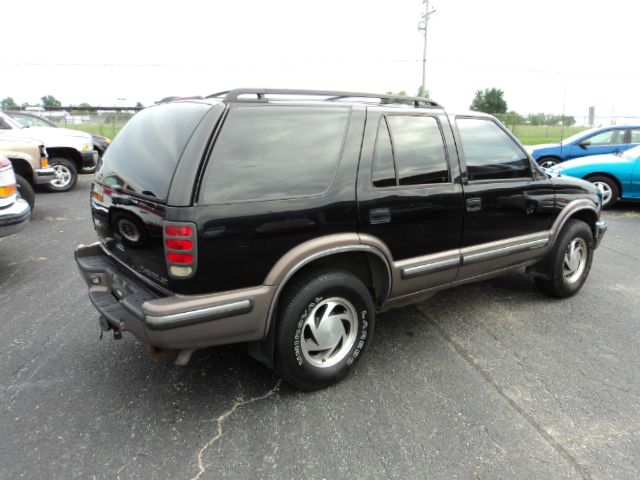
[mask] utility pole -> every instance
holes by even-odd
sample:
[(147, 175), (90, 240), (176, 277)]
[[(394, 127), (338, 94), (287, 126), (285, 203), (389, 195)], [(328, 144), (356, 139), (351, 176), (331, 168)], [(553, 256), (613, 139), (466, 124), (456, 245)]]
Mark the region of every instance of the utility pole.
[(427, 50), (427, 40), (428, 26), (429, 16), (434, 13), (435, 13), (436, 9), (429, 10), (429, 0), (423, 0), (423, 4), (425, 5), (425, 12), (422, 16), (418, 27), (419, 31), (423, 31), (424, 41), (423, 51), (422, 68), (422, 94), (426, 96), (426, 72)]

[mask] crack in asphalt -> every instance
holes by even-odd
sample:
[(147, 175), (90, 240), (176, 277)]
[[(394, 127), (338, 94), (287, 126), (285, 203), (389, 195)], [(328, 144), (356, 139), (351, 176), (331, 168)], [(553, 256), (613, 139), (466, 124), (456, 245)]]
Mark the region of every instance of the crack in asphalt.
[(444, 328), (427, 316), (416, 307), (415, 310), (419, 316), (432, 325), (438, 331), (460, 356), (490, 384), (496, 391), (529, 425), (533, 427), (544, 440), (578, 473), (583, 480), (591, 480), (592, 478), (590, 474), (564, 446), (543, 428), (533, 416), (525, 411), (516, 401), (512, 399), (496, 381), (491, 376), (488, 372), (484, 370), (470, 354), (457, 342), (453, 338)]
[(197, 452), (197, 461), (199, 472), (190, 480), (198, 480), (206, 470), (203, 459), (204, 452), (220, 439), (224, 435), (223, 428), (224, 421), (238, 409), (243, 406), (257, 402), (268, 398), (274, 395), (279, 389), (282, 382), (280, 378), (275, 385), (268, 392), (263, 395), (246, 400), (235, 402), (232, 407), (222, 414), (216, 419), (217, 425), (217, 434), (212, 438), (203, 446)]
[(504, 456), (506, 450), (500, 443), (496, 441), (490, 433), (487, 426), (483, 426), (482, 428), (484, 432), (493, 444), (494, 448), (493, 452), (489, 456), (485, 458), (481, 458), (474, 472), (474, 479), (480, 479), (480, 474), (483, 469), (491, 464), (496, 460)]

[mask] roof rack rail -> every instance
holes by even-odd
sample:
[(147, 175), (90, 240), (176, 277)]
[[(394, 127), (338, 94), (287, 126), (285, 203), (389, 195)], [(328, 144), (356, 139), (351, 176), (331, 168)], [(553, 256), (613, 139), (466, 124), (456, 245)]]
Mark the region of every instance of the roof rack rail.
[(434, 101), (425, 97), (416, 97), (396, 95), (356, 92), (324, 90), (282, 89), (238, 88), (228, 91), (215, 93), (205, 98), (218, 98), (222, 97), (225, 102), (244, 102), (242, 101), (256, 102), (255, 98), (245, 99), (239, 97), (246, 95), (256, 95), (258, 101), (267, 101), (264, 96), (269, 95), (315, 96), (329, 97), (323, 100), (330, 101), (351, 98), (373, 99), (386, 100), (392, 100), (404, 102), (411, 101), (416, 108), (422, 107), (439, 108), (443, 108), (441, 105)]
[(204, 97), (197, 95), (193, 95), (195, 96), (172, 96), (166, 97), (160, 100), (155, 102), (157, 104), (174, 102), (175, 101), (186, 100), (203, 99)]

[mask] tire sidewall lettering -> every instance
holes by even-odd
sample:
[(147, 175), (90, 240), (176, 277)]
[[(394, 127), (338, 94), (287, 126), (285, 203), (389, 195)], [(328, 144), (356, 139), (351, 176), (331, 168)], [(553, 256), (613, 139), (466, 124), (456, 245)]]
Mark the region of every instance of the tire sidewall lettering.
[[(324, 300), (325, 296), (316, 296), (306, 307), (300, 316), (295, 329), (292, 342), (294, 359), (296, 364), (299, 368), (305, 367), (316, 369), (317, 367), (312, 366), (305, 360), (301, 345), (301, 340), (303, 333), (303, 326), (309, 314), (317, 304)], [(366, 345), (369, 334), (369, 323), (366, 319), (370, 316), (368, 309), (362, 308), (359, 312), (359, 333), (355, 344), (351, 353), (337, 365), (345, 364), (350, 367), (362, 353), (362, 351)]]
[(300, 342), (302, 335), (302, 330), (304, 323), (308, 316), (310, 311), (320, 302), (325, 298), (321, 296), (316, 296), (313, 301), (309, 303), (301, 315), (296, 326), (296, 329), (294, 333), (293, 350), (294, 356), (298, 367), (302, 367), (305, 363), (304, 356), (301, 349)]

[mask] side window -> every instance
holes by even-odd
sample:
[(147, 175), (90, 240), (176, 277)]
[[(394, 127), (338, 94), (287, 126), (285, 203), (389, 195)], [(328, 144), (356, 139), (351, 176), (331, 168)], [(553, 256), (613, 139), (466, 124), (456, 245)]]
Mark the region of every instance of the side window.
[(631, 133), (630, 143), (635, 144), (640, 144), (640, 129), (632, 129), (630, 133)]
[(382, 117), (379, 125), (374, 153), (372, 169), (372, 180), (375, 187), (385, 187), (397, 185), (396, 176), (391, 139), (389, 132), (387, 123), (384, 117)]
[(598, 133), (592, 136), (585, 139), (585, 140), (589, 141), (591, 146), (618, 145), (623, 143), (625, 130), (609, 130), (607, 131)]
[(209, 159), (201, 190), (201, 201), (206, 204), (244, 202), (320, 195), (329, 188), (333, 180), (344, 140), (350, 109), (342, 107), (256, 106), (234, 108), (229, 112)]
[(436, 118), (430, 116), (388, 115), (380, 122), (374, 155), (372, 177), (374, 186), (379, 187), (399, 185), (419, 185), (444, 183), (449, 182), (449, 174), (445, 147), (439, 124)]
[(521, 148), (495, 123), (489, 119), (471, 118), (457, 118), (456, 122), (461, 138), (469, 180), (505, 179), (531, 177), (531, 168), (528, 158)]

